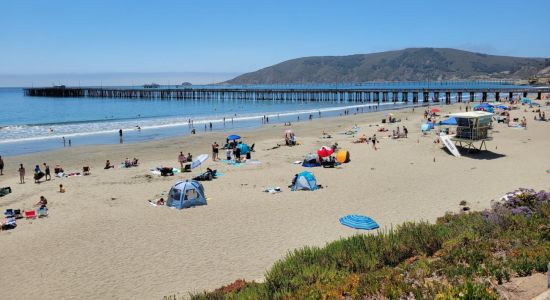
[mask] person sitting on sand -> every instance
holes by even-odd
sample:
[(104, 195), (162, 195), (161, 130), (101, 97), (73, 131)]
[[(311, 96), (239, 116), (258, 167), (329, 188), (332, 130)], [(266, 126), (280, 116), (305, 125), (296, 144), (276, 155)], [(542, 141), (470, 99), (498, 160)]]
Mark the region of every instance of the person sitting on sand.
[(39, 209), (47, 209), (47, 207), (46, 207), (48, 202), (46, 198), (44, 196), (40, 196), (40, 198), (39, 202), (35, 204), (35, 206), (39, 206)]
[(134, 157), (132, 161), (132, 166), (138, 166), (138, 159)]
[(126, 158), (124, 162), (124, 166), (127, 168), (131, 167), (131, 160), (130, 162), (129, 158)]
[(59, 188), (59, 193), (65, 193), (65, 189), (62, 183), (61, 185), (60, 183)]
[(105, 165), (104, 169), (108, 169), (113, 168), (115, 167), (112, 165), (111, 166), (110, 160), (107, 160), (105, 164)]
[(54, 172), (56, 175), (60, 173), (63, 173), (64, 171), (63, 169), (60, 165), (56, 165), (55, 169), (54, 167)]
[(156, 204), (159, 205), (165, 205), (165, 201), (164, 198), (161, 197), (159, 200), (157, 200)]

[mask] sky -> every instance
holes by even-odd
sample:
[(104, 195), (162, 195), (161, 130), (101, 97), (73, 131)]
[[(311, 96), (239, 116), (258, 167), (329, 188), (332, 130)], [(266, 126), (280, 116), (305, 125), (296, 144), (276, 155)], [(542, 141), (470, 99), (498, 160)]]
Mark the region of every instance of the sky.
[[(0, 15), (0, 86), (48, 81), (97, 80), (106, 73), (116, 73), (129, 84), (128, 73), (165, 73), (166, 78), (209, 82), (232, 77), (236, 74), (253, 71), (282, 61), (303, 56), (344, 55), (385, 51), (413, 47), (448, 47), (493, 54), (532, 57), (550, 57), (550, 41), (547, 37), (550, 1), (508, 0), (414, 1), (369, 1), (279, 0), (275, 1), (247, 0), (242, 1), (172, 0), (145, 1), (109, 0), (80, 1), (68, 0), (3, 0)], [(104, 83), (115, 83), (114, 78)]]

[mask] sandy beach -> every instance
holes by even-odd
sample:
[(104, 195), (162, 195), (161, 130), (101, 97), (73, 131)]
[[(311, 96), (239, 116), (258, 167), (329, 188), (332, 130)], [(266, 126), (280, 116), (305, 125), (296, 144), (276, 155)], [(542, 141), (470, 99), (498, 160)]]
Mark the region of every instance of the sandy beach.
[[(534, 113), (525, 105), (519, 110), (512, 110), (511, 117), (527, 117), (527, 130), (494, 123), (493, 140), (487, 143), (488, 151), (456, 158), (444, 150), (442, 144), (434, 144), (435, 134), (421, 135), (422, 108), (398, 110), (393, 113), (402, 122), (384, 125), (390, 130), (384, 134), (376, 132), (385, 112), (362, 114), (293, 123), (291, 127), (301, 145), (269, 149), (284, 142), (284, 131), (290, 127), (280, 124), (268, 124), (259, 129), (238, 132), (248, 144), (256, 143), (252, 159), (261, 162), (236, 167), (209, 159), (201, 168), (171, 177), (161, 177), (150, 174), (149, 169), (158, 166), (176, 166), (179, 152), (211, 155), (211, 142), (224, 143), (228, 132), (214, 132), (144, 143), (66, 148), (62, 150), (14, 157), (5, 157), (5, 175), (0, 177), (0, 187), (11, 186), (14, 192), (0, 199), (0, 209), (14, 208), (31, 209), (42, 194), (48, 199), (49, 217), (32, 220), (18, 220), (17, 229), (0, 232), (0, 264), (11, 267), (0, 278), (0, 299), (161, 299), (167, 295), (185, 295), (189, 292), (215, 288), (241, 278), (248, 280), (262, 280), (264, 272), (277, 260), (293, 249), (305, 246), (321, 246), (330, 241), (362, 232), (340, 225), (338, 219), (347, 214), (364, 214), (373, 218), (385, 229), (405, 221), (422, 220), (433, 221), (446, 212), (457, 212), (463, 199), (472, 210), (488, 208), (491, 201), (518, 187), (550, 190), (550, 163), (547, 159), (550, 148), (550, 122), (533, 121)], [(218, 170), (224, 175), (204, 184), (209, 205), (181, 210), (150, 206), (148, 200), (157, 198), (177, 181), (193, 178), (207, 167)], [(307, 168), (292, 163), (324, 145), (329, 146), (335, 142), (351, 153), (351, 162), (335, 169)], [(37, 184), (32, 181), (33, 167), (44, 162), (53, 167), (58, 163), (67, 171), (80, 171), (85, 164), (91, 167), (91, 175), (59, 178)], [(312, 171), (324, 188), (313, 192), (292, 192), (287, 188), (294, 174), (304, 170)], [(363, 134), (370, 136), (376, 133), (381, 142), (376, 152), (370, 144), (353, 144), (353, 140)], [(403, 124), (409, 129), (408, 139), (381, 138)], [(139, 167), (126, 169), (117, 167), (126, 157), (138, 157), (141, 163)], [(464, 110), (464, 103), (440, 107), (442, 114)], [(17, 171), (20, 162), (27, 168), (26, 184), (19, 184)], [(283, 193), (271, 194), (263, 192), (265, 187), (282, 187)], [(354, 136), (341, 134), (356, 124), (361, 130)], [(103, 170), (107, 158), (116, 165), (115, 169)], [(321, 139), (323, 130), (332, 135), (332, 139)], [(67, 193), (58, 193), (59, 183), (66, 187)]]

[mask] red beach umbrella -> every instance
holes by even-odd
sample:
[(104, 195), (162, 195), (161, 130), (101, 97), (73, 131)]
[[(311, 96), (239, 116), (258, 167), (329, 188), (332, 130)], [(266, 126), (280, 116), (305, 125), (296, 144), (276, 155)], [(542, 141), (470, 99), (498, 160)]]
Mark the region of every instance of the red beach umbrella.
[(431, 111), (432, 113), (436, 113), (440, 112), (440, 109), (436, 108), (432, 108)]
[(326, 146), (322, 146), (317, 152), (318, 156), (322, 158), (327, 157), (333, 154), (333, 152), (334, 152), (332, 148)]

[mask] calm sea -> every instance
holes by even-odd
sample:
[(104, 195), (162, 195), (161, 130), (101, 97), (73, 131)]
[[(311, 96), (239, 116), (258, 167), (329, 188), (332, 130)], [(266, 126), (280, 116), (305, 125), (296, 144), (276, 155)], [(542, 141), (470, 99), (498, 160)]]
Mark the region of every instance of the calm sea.
[[(354, 112), (359, 111), (369, 112), (369, 104), (359, 105), (355, 103), (330, 103), (263, 101), (235, 100), (231, 101), (203, 100), (148, 100), (126, 99), (63, 98), (25, 97), (21, 88), (0, 88), (0, 155), (13, 155), (50, 150), (63, 147), (63, 136), (68, 144), (69, 138), (73, 146), (96, 144), (112, 144), (120, 142), (117, 130), (122, 129), (124, 133), (124, 143), (144, 141), (170, 137), (188, 135), (194, 126), (198, 133), (208, 130), (211, 122), (214, 131), (224, 130), (233, 133), (238, 133), (239, 129), (262, 126), (262, 119), (265, 114), (269, 117), (270, 123), (279, 122), (297, 121), (299, 115), (302, 121), (308, 119), (311, 113), (314, 118), (340, 115), (344, 109), (350, 109)], [(379, 109), (392, 109), (404, 105), (389, 103)], [(193, 119), (193, 126), (189, 123), (189, 119)], [(339, 85), (340, 88), (354, 87)]]

